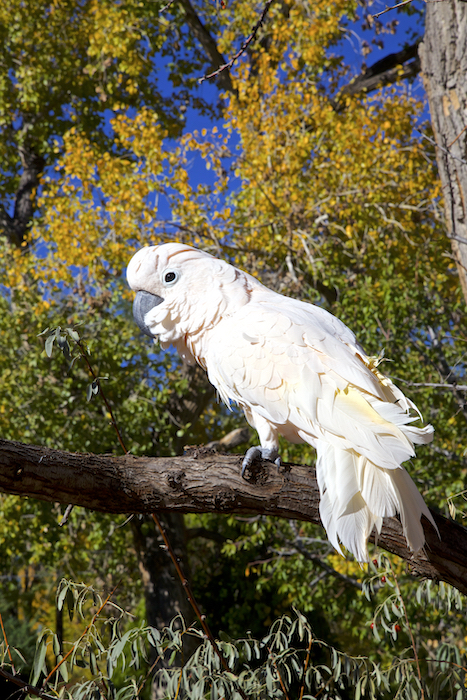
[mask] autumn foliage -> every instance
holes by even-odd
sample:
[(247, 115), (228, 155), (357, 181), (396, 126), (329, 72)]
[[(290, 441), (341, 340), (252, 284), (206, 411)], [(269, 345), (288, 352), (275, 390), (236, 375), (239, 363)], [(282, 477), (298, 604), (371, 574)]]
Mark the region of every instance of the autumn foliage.
[[(71, 367), (60, 352), (44, 353), (45, 328), (78, 328), (113, 406), (127, 445), (136, 454), (158, 455), (179, 452), (186, 443), (209, 443), (242, 424), (242, 417), (219, 407), (200, 379), (181, 372), (174, 357), (140, 337), (131, 319), (131, 298), (123, 272), (136, 248), (172, 239), (198, 246), (235, 263), (280, 292), (325, 306), (353, 329), (369, 354), (388, 357), (384, 370), (412, 397), (436, 431), (433, 446), (424, 447), (408, 469), (429, 503), (445, 512), (462, 511), (466, 411), (463, 395), (466, 330), (462, 294), (442, 216), (442, 200), (424, 94), (419, 82), (398, 82), (364, 94), (344, 91), (356, 71), (345, 54), (347, 40), (371, 10), (350, 0), (273, 2), (255, 39), (230, 70), (230, 81), (198, 83), (213, 61), (205, 34), (190, 20), (189, 3), (87, 1), (5, 0), (0, 6), (0, 94), (1, 250), (0, 341), (2, 351), (0, 423), (1, 437), (76, 451), (119, 451), (106, 409), (94, 397), (87, 403), (88, 371), (78, 356)], [(400, 565), (383, 560), (369, 575), (333, 554), (319, 528), (258, 518), (248, 522), (219, 516), (188, 517), (182, 527), (195, 587), (217, 633), (264, 635), (275, 618), (298, 607), (324, 641), (312, 663), (324, 663), (333, 644), (380, 666), (406, 657), (414, 645), (424, 664), (425, 692), (439, 671), (435, 664), (452, 660), (466, 671), (461, 602), (440, 633), (438, 609), (423, 609), (441, 598), (424, 589), (417, 604), (412, 598), (404, 615), (394, 612), (413, 584)], [(11, 644), (24, 645), (29, 669), (34, 652), (15, 637), (15, 620), (22, 620), (24, 639), (30, 639), (39, 625), (56, 625), (52, 590), (61, 577), (82, 579), (110, 591), (119, 582), (119, 604), (133, 610), (142, 630), (151, 608), (141, 548), (152, 536), (147, 523), (120, 521), (74, 511), (64, 531), (57, 529), (61, 509), (3, 494), (0, 527), (1, 576), (0, 613), (10, 620)], [(229, 57), (253, 29), (263, 6), (242, 0), (226, 3), (202, 2), (191, 4), (221, 56)], [(313, 453), (283, 444), (283, 459), (313, 461)], [(375, 581), (380, 564), (398, 596), (385, 607), (384, 580)], [(392, 31), (389, 19), (368, 31), (374, 45)], [(423, 683), (407, 662), (403, 683)], [(27, 201), (21, 199), (21, 184), (30, 173)], [(183, 400), (200, 396), (198, 412)], [(276, 673), (274, 697), (285, 697)], [(75, 618), (64, 634), (79, 636)], [(416, 14), (404, 18), (416, 33)], [(21, 221), (20, 205), (32, 210)], [(40, 163), (40, 175), (28, 167)], [(48, 647), (47, 664), (55, 653)]]

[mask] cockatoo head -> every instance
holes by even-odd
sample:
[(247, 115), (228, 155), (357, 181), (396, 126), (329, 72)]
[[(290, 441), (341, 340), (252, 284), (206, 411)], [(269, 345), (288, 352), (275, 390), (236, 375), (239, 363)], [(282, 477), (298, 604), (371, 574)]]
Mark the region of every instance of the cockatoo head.
[(184, 337), (212, 327), (233, 305), (237, 308), (247, 302), (249, 297), (250, 276), (203, 251), (178, 243), (168, 243), (160, 245), (142, 248), (132, 258), (127, 269), (127, 279), (130, 287), (137, 292), (133, 307), (135, 321), (143, 332), (152, 337), (158, 336), (163, 347)]

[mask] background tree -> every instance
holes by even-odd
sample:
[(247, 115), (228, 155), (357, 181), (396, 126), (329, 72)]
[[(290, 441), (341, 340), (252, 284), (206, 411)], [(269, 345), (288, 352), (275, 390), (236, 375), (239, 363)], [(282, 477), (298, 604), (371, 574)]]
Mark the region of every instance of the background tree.
[[(3, 437), (70, 450), (100, 452), (120, 450), (103, 404), (85, 400), (90, 382), (84, 363), (42, 353), (37, 335), (47, 327), (76, 327), (87, 343), (96, 374), (101, 377), (125, 441), (134, 454), (167, 455), (179, 452), (184, 444), (214, 441), (243, 422), (214, 403), (200, 376), (179, 372), (177, 360), (139, 337), (130, 316), (131, 297), (121, 274), (135, 248), (162, 238), (176, 238), (232, 260), (262, 278), (271, 288), (322, 304), (351, 326), (369, 352), (392, 359), (383, 368), (410, 394), (436, 429), (436, 439), (409, 468), (428, 502), (446, 511), (446, 498), (463, 491), (465, 415), (463, 383), (465, 327), (458, 273), (443, 223), (435, 156), (419, 85), (399, 82), (417, 75), (416, 49), (421, 31), (415, 13), (409, 21), (406, 45), (356, 72), (344, 57), (347, 39), (365, 22), (364, 54), (397, 31), (396, 20), (371, 19), (369, 8), (346, 2), (244, 3), (146, 3), (21, 3), (10, 0), (0, 10), (2, 48), (0, 118), (3, 179), (1, 336), (3, 363), (0, 417)], [(377, 658), (370, 628), (376, 609), (361, 596), (362, 572), (330, 551), (321, 528), (258, 517), (246, 520), (206, 515), (176, 521), (180, 547), (187, 546), (194, 585), (215, 626), (239, 637), (248, 628), (260, 636), (275, 617), (298, 603), (327, 641), (344, 640), (347, 651), (364, 650)], [(40, 622), (55, 620), (54, 603), (42, 613), (34, 602), (62, 576), (89, 578), (110, 589), (126, 573), (117, 595), (122, 605), (135, 610), (144, 593), (149, 623), (166, 622), (185, 603), (183, 594), (171, 599), (165, 615), (151, 592), (176, 591), (154, 554), (161, 553), (149, 523), (72, 512), (64, 532), (57, 528), (58, 508), (6, 496), (1, 544), (9, 583), (6, 592), (9, 616)], [(435, 660), (446, 641), (461, 654), (460, 618), (452, 615), (440, 636), (437, 615), (414, 605), (409, 614), (419, 655)], [(230, 70), (217, 73), (215, 86), (197, 82), (206, 71), (217, 71), (253, 31), (255, 36)], [(379, 662), (391, 659), (407, 643), (391, 630), (380, 646)], [(312, 452), (282, 445), (284, 459), (313, 460)], [(330, 600), (329, 580), (341, 585)], [(427, 662), (427, 678), (436, 678), (436, 669)]]

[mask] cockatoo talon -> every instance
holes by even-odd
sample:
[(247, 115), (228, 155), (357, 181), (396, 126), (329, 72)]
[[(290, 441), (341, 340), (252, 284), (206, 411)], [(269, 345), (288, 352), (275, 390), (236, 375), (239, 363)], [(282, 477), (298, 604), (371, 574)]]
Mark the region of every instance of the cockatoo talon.
[(280, 457), (275, 449), (265, 448), (259, 446), (255, 446), (248, 449), (243, 459), (241, 475), (244, 479), (244, 474), (247, 468), (248, 468), (258, 459), (262, 459), (274, 462), (278, 468), (280, 468), (281, 462)]

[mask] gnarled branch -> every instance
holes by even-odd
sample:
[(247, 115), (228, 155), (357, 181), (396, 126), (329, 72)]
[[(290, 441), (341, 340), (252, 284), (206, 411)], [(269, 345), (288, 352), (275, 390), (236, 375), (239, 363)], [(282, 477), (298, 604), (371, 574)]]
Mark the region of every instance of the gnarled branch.
[[(158, 458), (70, 453), (0, 439), (0, 491), (54, 502), (71, 503), (106, 513), (148, 513), (160, 511), (201, 513), (207, 512), (272, 515), (320, 524), (319, 511), (319, 494), (313, 467), (300, 465), (284, 465), (279, 472), (273, 463), (261, 462), (245, 481), (240, 475), (241, 457), (220, 455), (204, 448), (191, 449), (187, 456)], [(415, 575), (448, 582), (467, 594), (467, 529), (433, 511), (433, 515), (440, 532), (441, 540), (429, 523), (424, 520), (427, 549), (414, 555), (407, 548), (398, 518), (386, 518), (378, 542), (379, 546), (404, 558)]]

